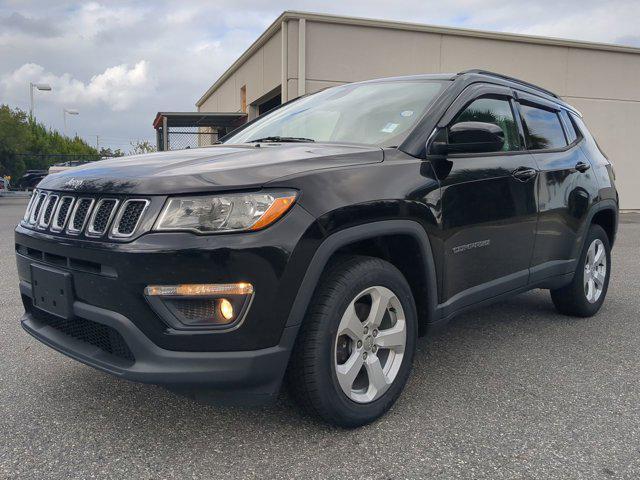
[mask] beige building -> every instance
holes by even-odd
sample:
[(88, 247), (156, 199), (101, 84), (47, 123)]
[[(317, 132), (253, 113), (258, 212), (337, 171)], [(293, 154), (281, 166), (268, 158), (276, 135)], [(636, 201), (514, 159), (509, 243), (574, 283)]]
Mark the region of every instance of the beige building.
[(623, 209), (640, 209), (640, 157), (636, 144), (640, 139), (640, 49), (614, 45), (414, 24), (287, 11), (282, 14), (199, 99), (196, 104), (199, 112), (246, 112), (250, 119), (280, 103), (330, 86), (373, 78), (424, 73), (451, 73), (473, 68), (480, 68), (520, 78), (551, 90), (580, 110), (595, 137), (614, 164)]

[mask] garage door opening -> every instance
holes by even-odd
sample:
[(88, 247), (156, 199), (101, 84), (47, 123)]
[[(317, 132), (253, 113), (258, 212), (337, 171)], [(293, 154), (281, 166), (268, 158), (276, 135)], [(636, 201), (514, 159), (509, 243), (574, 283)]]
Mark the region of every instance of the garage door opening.
[(277, 94), (276, 96), (257, 105), (258, 110), (258, 114), (261, 115), (281, 105), (282, 101), (281, 94)]

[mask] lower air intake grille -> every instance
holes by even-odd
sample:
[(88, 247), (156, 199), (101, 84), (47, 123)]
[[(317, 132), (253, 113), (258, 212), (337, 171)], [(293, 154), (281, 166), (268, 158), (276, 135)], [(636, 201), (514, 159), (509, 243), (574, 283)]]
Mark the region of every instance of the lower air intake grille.
[(47, 313), (34, 307), (31, 312), (34, 317), (39, 321), (75, 339), (89, 344), (100, 349), (109, 354), (119, 358), (129, 363), (135, 362), (135, 357), (120, 334), (114, 329), (108, 326), (82, 318), (75, 318), (66, 320)]
[(171, 304), (185, 319), (193, 321), (201, 321), (210, 320), (216, 318), (216, 302), (212, 299), (176, 299), (171, 300)]

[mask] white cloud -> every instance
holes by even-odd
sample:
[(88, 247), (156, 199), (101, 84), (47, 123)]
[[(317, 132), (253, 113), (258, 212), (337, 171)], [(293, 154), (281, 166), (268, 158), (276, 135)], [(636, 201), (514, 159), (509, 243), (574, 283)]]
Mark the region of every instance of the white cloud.
[(79, 133), (89, 139), (97, 134), (124, 142), (134, 138), (155, 138), (151, 123), (158, 110), (193, 110), (195, 101), (283, 10), (289, 9), (471, 28), (640, 45), (638, 22), (640, 7), (638, 0), (456, 0), (333, 0), (298, 0), (295, 4), (282, 0), (183, 0), (179, 2), (123, 0), (117, 2), (66, 0), (62, 2), (39, 0), (4, 2), (0, 1), (0, 102), (28, 109), (28, 81), (46, 81), (52, 84), (54, 92), (37, 94), (38, 119), (55, 128), (62, 128), (61, 107), (78, 108), (82, 114), (73, 121)]
[(29, 82), (40, 83), (48, 83), (56, 94), (45, 100), (68, 106), (95, 105), (100, 103), (113, 111), (123, 111), (129, 108), (137, 101), (147, 97), (154, 92), (156, 82), (149, 74), (149, 63), (143, 59), (130, 68), (127, 64), (123, 64), (107, 68), (104, 72), (94, 76), (86, 83), (74, 78), (68, 73), (57, 75), (46, 71), (43, 66), (32, 63), (25, 64), (12, 72), (2, 76), (0, 80), (0, 97), (10, 97), (23, 91)]

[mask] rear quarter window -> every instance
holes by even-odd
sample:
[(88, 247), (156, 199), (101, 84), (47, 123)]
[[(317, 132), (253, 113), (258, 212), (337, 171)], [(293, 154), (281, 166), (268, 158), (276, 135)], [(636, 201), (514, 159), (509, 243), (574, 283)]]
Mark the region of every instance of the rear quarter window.
[(525, 104), (521, 104), (521, 112), (527, 135), (527, 145), (530, 150), (541, 150), (563, 148), (568, 144), (557, 112)]
[(567, 136), (567, 140), (569, 144), (573, 143), (578, 137), (578, 133), (569, 113), (563, 109), (560, 114), (563, 120), (565, 128), (565, 132)]

